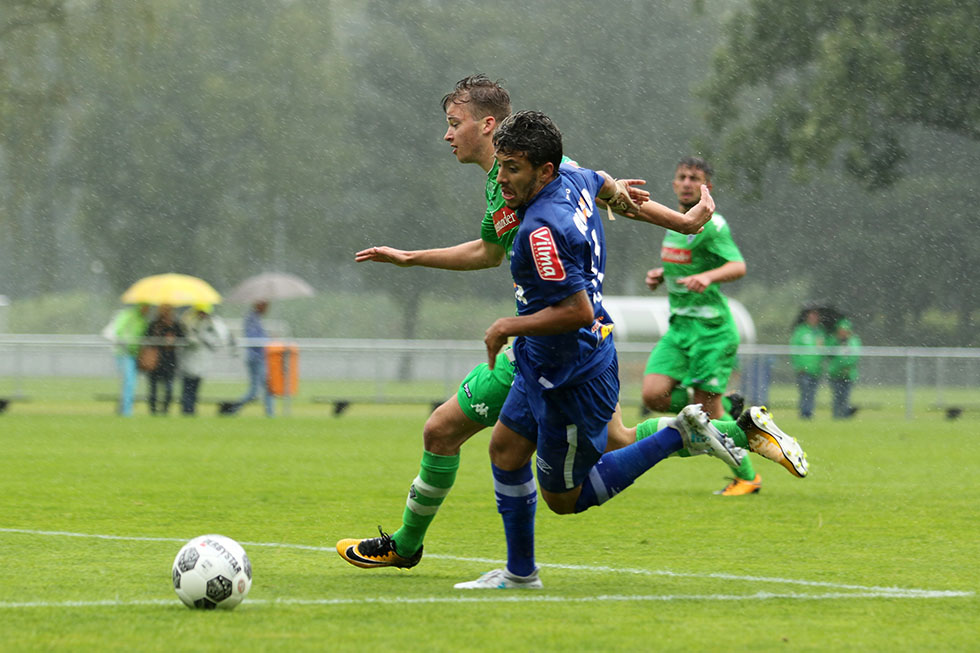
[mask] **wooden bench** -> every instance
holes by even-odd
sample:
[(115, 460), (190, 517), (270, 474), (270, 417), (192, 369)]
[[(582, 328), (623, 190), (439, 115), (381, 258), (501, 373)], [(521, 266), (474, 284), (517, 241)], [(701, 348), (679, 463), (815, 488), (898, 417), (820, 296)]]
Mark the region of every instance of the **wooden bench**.
[(333, 408), (332, 412), (334, 416), (341, 416), (353, 403), (374, 404), (386, 404), (390, 405), (405, 404), (428, 404), (433, 411), (446, 401), (444, 399), (434, 400), (415, 397), (387, 397), (379, 399), (371, 398), (343, 398), (335, 397), (316, 396), (309, 398), (313, 403), (322, 404), (332, 404)]

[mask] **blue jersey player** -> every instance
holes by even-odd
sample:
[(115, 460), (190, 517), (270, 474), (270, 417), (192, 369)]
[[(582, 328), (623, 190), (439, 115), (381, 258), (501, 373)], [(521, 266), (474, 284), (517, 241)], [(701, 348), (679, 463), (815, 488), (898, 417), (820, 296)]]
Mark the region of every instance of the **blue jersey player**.
[(498, 509), (503, 520), (508, 552), (506, 568), (490, 571), (476, 580), (455, 585), (461, 589), (542, 588), (534, 558), (534, 509), (537, 493), (530, 461), (535, 452), (541, 494), (552, 511), (561, 514), (580, 512), (608, 500), (665, 457), (686, 447), (690, 452), (706, 452), (736, 465), (743, 453), (713, 426), (698, 405), (687, 407), (661, 431), (621, 449), (605, 454), (608, 423), (617, 403), (619, 388), (618, 365), (609, 318), (601, 304), (606, 251), (603, 228), (595, 203), (597, 198), (621, 211), (636, 211), (625, 184), (601, 172), (561, 165), (562, 143), (560, 131), (545, 114), (524, 110), (505, 119), (494, 134), (495, 155), (499, 163), (497, 176), (506, 205), (517, 211), (520, 222), (510, 262), (519, 314), (495, 320), (484, 335), (490, 367), (508, 339), (516, 336), (513, 347), (517, 372), (491, 437), (490, 452)]

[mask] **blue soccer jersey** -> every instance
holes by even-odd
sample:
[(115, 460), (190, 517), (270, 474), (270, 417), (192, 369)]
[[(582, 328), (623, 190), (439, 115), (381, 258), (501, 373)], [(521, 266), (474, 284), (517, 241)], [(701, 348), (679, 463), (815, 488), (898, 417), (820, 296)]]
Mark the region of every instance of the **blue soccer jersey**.
[(568, 333), (545, 336), (523, 336), (516, 339), (514, 346), (517, 364), (528, 383), (537, 383), (546, 389), (585, 382), (602, 373), (616, 357), (612, 339), (606, 337), (611, 329), (611, 320), (602, 305), (602, 286), (606, 257), (603, 224), (593, 201), (604, 179), (594, 171), (563, 164), (557, 177), (534, 196), (528, 204), (518, 210), (520, 225), (514, 245), (511, 267), (519, 315), (536, 313), (585, 289), (594, 307), (595, 321), (591, 327)]

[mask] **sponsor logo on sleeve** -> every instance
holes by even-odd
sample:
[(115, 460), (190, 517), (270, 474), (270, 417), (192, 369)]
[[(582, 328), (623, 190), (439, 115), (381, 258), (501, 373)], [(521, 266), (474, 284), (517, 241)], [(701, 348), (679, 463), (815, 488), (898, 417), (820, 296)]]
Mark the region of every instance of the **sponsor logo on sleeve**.
[(664, 246), (661, 251), (661, 259), (665, 262), (680, 264), (689, 264), (692, 260), (692, 251), (689, 249), (684, 249), (668, 247)]
[(505, 206), (492, 214), (492, 218), (496, 234), (499, 237), (518, 226), (519, 222), (515, 211)]
[(548, 227), (541, 227), (531, 232), (529, 239), (530, 245), (535, 265), (540, 278), (547, 281), (560, 281), (565, 280), (566, 274), (561, 262), (553, 236)]

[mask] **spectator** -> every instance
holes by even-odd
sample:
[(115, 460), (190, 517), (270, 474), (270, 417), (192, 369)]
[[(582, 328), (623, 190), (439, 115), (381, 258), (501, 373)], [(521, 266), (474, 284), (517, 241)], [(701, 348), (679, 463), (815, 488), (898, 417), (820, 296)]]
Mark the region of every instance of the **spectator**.
[(802, 320), (795, 327), (790, 339), (790, 344), (793, 348), (791, 355), (792, 366), (796, 375), (799, 394), (799, 413), (802, 419), (812, 419), (816, 394), (823, 367), (823, 358), (819, 350), (825, 343), (825, 333), (820, 324), (820, 312), (815, 309), (805, 310)]
[(268, 388), (265, 345), (260, 342), (268, 338), (260, 318), (267, 311), (268, 301), (258, 301), (253, 305), (253, 309), (246, 317), (244, 321), (244, 336), (249, 342), (247, 349), (246, 363), (249, 380), (249, 387), (244, 396), (235, 402), (221, 404), (220, 409), (220, 414), (236, 414), (244, 404), (251, 402), (261, 393), (263, 397), (265, 414), (271, 418), (274, 414), (273, 401)]
[(181, 322), (187, 338), (186, 345), (181, 352), (179, 364), (182, 379), (181, 410), (184, 415), (194, 415), (202, 378), (210, 369), (214, 352), (229, 340), (227, 329), (221, 319), (213, 315), (213, 306), (208, 304), (200, 304), (194, 306), (183, 315)]
[(861, 345), (861, 339), (853, 332), (851, 322), (844, 318), (837, 323), (833, 338), (827, 343), (835, 347), (828, 359), (828, 378), (832, 393), (832, 414), (835, 419), (843, 419), (850, 418), (857, 412), (857, 408), (850, 404), (850, 398), (853, 385), (859, 378), (858, 367)]
[[(184, 331), (180, 323), (176, 321), (172, 306), (164, 304), (159, 307), (156, 318), (150, 323), (146, 333), (150, 344), (157, 346), (159, 353), (155, 368), (149, 371), (149, 390), (148, 401), (150, 413), (154, 415), (158, 414), (167, 415), (172, 400), (174, 379), (177, 367), (177, 347), (183, 344)], [(158, 405), (157, 398), (157, 387), (162, 381), (164, 388), (164, 393), (162, 405)]]
[(116, 352), (117, 364), (120, 371), (122, 380), (118, 414), (122, 416), (132, 416), (135, 391), (138, 375), (137, 360), (143, 337), (148, 328), (147, 315), (150, 308), (148, 304), (143, 303), (125, 308), (119, 312), (109, 327), (109, 336), (117, 346)]

